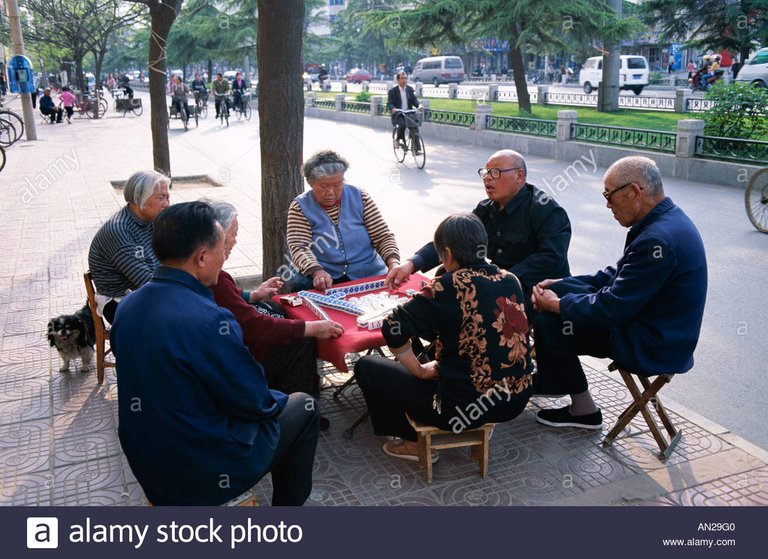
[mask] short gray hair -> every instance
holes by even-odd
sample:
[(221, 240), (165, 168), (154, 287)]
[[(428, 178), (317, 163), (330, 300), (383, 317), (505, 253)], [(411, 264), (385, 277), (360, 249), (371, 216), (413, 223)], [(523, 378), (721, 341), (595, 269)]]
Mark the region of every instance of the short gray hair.
[(443, 255), (446, 247), (450, 248), (454, 259), (462, 268), (483, 258), (487, 252), (488, 238), (484, 225), (476, 215), (469, 213), (467, 214), (454, 214), (448, 217), (440, 223), (434, 234), (434, 245), (439, 255)]
[(208, 204), (213, 209), (216, 219), (221, 225), (225, 232), (229, 230), (234, 220), (238, 215), (237, 209), (231, 203), (221, 200), (214, 200), (206, 198), (202, 198), (200, 201)]
[(138, 171), (131, 176), (126, 183), (123, 190), (125, 199), (127, 203), (136, 205), (142, 210), (149, 199), (154, 193), (157, 188), (162, 184), (170, 186), (171, 182), (170, 178), (160, 173), (153, 171)]
[(621, 180), (642, 182), (646, 187), (648, 196), (664, 195), (661, 173), (655, 161), (645, 156), (629, 156), (616, 161), (611, 165), (606, 173), (613, 171), (625, 178)]
[(332, 176), (340, 173), (344, 174), (349, 167), (349, 163), (341, 156), (336, 152), (332, 150), (322, 150), (314, 153), (303, 165), (303, 175), (310, 184), (320, 177)]

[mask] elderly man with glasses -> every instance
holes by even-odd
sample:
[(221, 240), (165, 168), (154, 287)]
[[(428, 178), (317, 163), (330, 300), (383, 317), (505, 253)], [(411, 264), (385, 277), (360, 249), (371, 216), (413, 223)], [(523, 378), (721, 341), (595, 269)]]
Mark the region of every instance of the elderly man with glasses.
[(629, 228), (623, 254), (616, 265), (591, 275), (545, 280), (534, 287), (532, 301), (538, 312), (534, 324), (537, 370), (534, 380), (535, 393), (541, 395), (570, 394), (572, 403), (562, 408), (541, 410), (537, 414), (537, 421), (550, 426), (601, 429), (602, 414), (592, 399), (578, 355), (612, 358), (621, 367), (641, 375), (687, 372), (693, 365), (693, 354), (699, 336), (707, 290), (707, 267), (705, 251), (699, 232), (686, 214), (665, 195), (659, 170), (654, 161), (643, 156), (622, 158), (610, 167), (604, 177), (606, 205), (620, 225)]
[[(508, 149), (495, 152), (478, 172), (484, 183), (487, 199), (481, 201), (472, 212), (481, 219), (489, 238), (486, 257), (494, 264), (515, 274), (521, 282), (526, 300), (526, 309), (530, 318), (532, 311), (529, 298), (533, 287), (542, 280), (553, 277), (562, 277), (570, 275), (567, 254), (571, 236), (571, 227), (567, 213), (550, 197), (527, 181), (527, 167), (523, 155)], [(439, 264), (439, 258), (433, 243), (428, 243), (404, 263), (392, 269), (387, 276), (387, 282), (390, 287), (396, 287), (407, 279), (413, 272), (430, 270)]]

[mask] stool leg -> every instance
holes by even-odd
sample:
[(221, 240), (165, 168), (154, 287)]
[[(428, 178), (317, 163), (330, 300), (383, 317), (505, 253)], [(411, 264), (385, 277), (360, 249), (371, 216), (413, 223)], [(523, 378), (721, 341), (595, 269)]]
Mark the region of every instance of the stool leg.
[(432, 483), (431, 439), (431, 434), (427, 434), (420, 438), (423, 442), (423, 447), (420, 447), (420, 460), (426, 472), (426, 477), (428, 485)]
[(483, 430), (482, 457), (480, 464), (481, 470), (481, 478), (486, 479), (487, 475), (488, 465), (489, 443), (489, 429), (485, 428)]

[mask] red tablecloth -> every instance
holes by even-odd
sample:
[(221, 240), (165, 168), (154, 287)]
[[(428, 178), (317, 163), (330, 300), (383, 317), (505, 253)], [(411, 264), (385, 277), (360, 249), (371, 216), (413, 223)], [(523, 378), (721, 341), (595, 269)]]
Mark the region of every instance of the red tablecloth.
[[(325, 307), (321, 307), (331, 319), (341, 324), (344, 328), (344, 333), (337, 339), (317, 339), (319, 358), (332, 363), (339, 371), (348, 372), (347, 366), (344, 358), (346, 354), (359, 352), (380, 347), (386, 344), (380, 329), (370, 330), (358, 327), (356, 321), (357, 317), (347, 313)], [(282, 304), (288, 318), (310, 321), (319, 319), (304, 305), (294, 307)], [(430, 280), (419, 274), (414, 274), (398, 290), (390, 293), (405, 296), (408, 289), (421, 290), (423, 283)], [(386, 275), (380, 275), (354, 281), (337, 284), (333, 286), (335, 288), (384, 279)], [(275, 296), (273, 300), (280, 304), (279, 296)], [(387, 290), (381, 289), (366, 293), (382, 292)]]

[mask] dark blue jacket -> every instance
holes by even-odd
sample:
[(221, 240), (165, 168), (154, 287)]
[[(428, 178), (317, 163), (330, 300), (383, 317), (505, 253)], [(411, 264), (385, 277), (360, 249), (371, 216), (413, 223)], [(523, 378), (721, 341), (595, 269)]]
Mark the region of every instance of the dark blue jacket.
[(684, 212), (670, 200), (666, 198), (628, 231), (623, 257), (615, 265), (595, 274), (568, 278), (552, 286), (555, 292), (564, 294), (559, 302), (563, 322), (571, 321), (575, 328), (611, 329), (611, 356), (617, 363), (633, 372), (644, 374), (683, 373), (693, 367), (693, 353), (699, 337), (707, 291), (707, 265), (703, 242), (695, 226)]
[(255, 361), (242, 341), (241, 329), (230, 312), (217, 306), (209, 289), (183, 270), (159, 266), (150, 282), (127, 296), (119, 305), (110, 336), (116, 358), (118, 379), (119, 438), (131, 468), (150, 501), (157, 505), (216, 505), (225, 503), (253, 486), (270, 468), (279, 437), (278, 417), (288, 398), (284, 394), (268, 389), (261, 366)]

